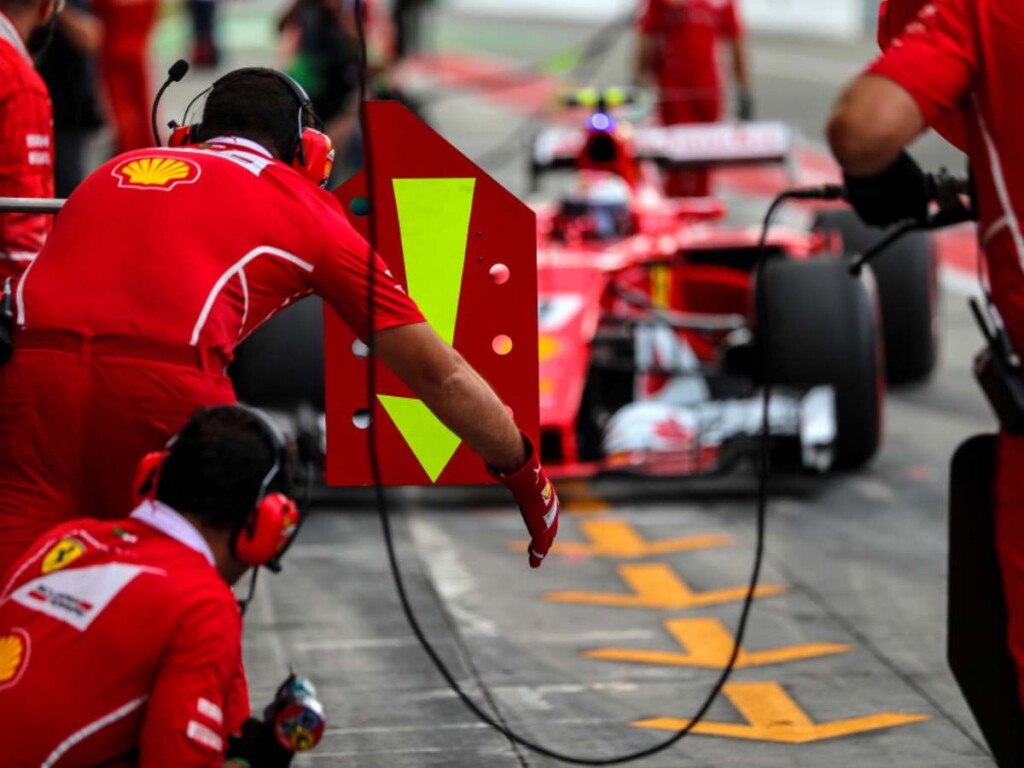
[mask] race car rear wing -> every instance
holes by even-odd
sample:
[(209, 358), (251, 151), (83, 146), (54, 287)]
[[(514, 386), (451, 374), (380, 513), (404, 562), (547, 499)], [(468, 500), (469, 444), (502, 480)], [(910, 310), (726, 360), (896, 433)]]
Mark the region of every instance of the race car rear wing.
[[(696, 169), (729, 166), (770, 164), (788, 165), (792, 164), (796, 141), (795, 130), (781, 122), (662, 126), (646, 126), (629, 129), (633, 155), (638, 160), (653, 162), (663, 167), (675, 169)], [(587, 131), (576, 128), (554, 127), (542, 131), (536, 138), (533, 149), (532, 166), (535, 176), (549, 171), (576, 168), (582, 152), (586, 150), (589, 137)]]

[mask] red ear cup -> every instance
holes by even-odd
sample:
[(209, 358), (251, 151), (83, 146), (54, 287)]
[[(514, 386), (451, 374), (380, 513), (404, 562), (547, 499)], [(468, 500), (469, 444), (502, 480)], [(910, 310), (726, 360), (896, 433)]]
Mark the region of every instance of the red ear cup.
[[(304, 176), (321, 187), (326, 187), (333, 168), (335, 153), (332, 140), (324, 132), (311, 128), (304, 128), (301, 137), (301, 152), (296, 152), (293, 166)], [(299, 157), (304, 158), (304, 162), (300, 161)]]
[(160, 472), (164, 462), (170, 453), (166, 450), (146, 454), (140, 461), (137, 467), (133, 482), (133, 505), (137, 506), (146, 500), (151, 500), (155, 499), (159, 482)]
[(187, 146), (192, 144), (192, 138), (194, 131), (194, 125), (182, 125), (174, 127), (168, 139), (168, 146), (172, 148)]
[(294, 535), (299, 522), (299, 513), (295, 501), (280, 493), (271, 493), (262, 499), (239, 532), (235, 540), (235, 555), (240, 561), (253, 566), (265, 565), (283, 551)]

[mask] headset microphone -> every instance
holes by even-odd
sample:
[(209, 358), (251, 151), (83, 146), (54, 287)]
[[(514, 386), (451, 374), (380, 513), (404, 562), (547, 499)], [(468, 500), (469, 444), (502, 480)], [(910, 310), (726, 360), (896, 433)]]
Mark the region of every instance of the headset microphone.
[(169, 69), (167, 78), (158, 91), (154, 100), (151, 112), (151, 123), (155, 144), (158, 148), (162, 145), (157, 125), (157, 114), (159, 104), (166, 89), (173, 83), (181, 81), (187, 73), (189, 69), (189, 63), (183, 59), (178, 59)]

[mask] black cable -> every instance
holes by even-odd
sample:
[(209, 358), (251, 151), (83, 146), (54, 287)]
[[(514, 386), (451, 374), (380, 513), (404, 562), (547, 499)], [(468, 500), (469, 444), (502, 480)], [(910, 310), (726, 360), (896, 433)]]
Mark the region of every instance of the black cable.
[[(372, 135), (366, 120), (367, 62), (366, 41), (363, 14), (364, 0), (354, 0), (360, 47), (360, 116), (364, 145), (363, 167), (368, 201), (368, 332), (367, 385), (371, 417), (367, 432), (367, 438), (371, 471), (389, 566), (402, 610), (415, 637), (449, 687), (478, 719), (511, 741), (538, 754), (569, 764), (600, 766), (624, 764), (655, 755), (672, 747), (688, 735), (706, 715), (729, 679), (739, 656), (760, 577), (764, 555), (768, 493), (770, 447), (771, 356), (768, 343), (769, 333), (767, 312), (761, 318), (760, 338), (764, 372), (764, 385), (757, 507), (756, 545), (750, 582), (743, 604), (729, 661), (701, 706), (687, 725), (669, 738), (647, 748), (619, 756), (604, 758), (579, 757), (562, 753), (532, 741), (500, 723), (476, 703), (464, 690), (425, 634), (413, 610), (398, 561), (388, 505), (381, 475), (375, 421), (371, 414), (376, 398), (376, 361), (374, 352), (376, 273), (375, 267), (377, 232), (373, 202), (375, 189), (372, 168)], [(766, 244), (771, 224), (777, 211), (792, 195), (784, 193), (773, 201), (766, 215), (759, 243), (759, 257), (755, 272), (757, 297), (763, 297), (765, 289), (763, 277), (767, 254)]]

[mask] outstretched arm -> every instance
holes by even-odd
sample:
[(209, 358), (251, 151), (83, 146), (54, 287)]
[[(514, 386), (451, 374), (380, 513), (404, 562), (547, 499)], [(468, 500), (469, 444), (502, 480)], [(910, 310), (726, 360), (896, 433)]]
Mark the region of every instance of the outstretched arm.
[(527, 459), (523, 439), (508, 410), (491, 388), (466, 362), (458, 352), (443, 342), (427, 323), (416, 323), (392, 328), (379, 332), (375, 339), (375, 351), (381, 359), (448, 428), (458, 435), (492, 467), (505, 474), (513, 473), (524, 465)]

